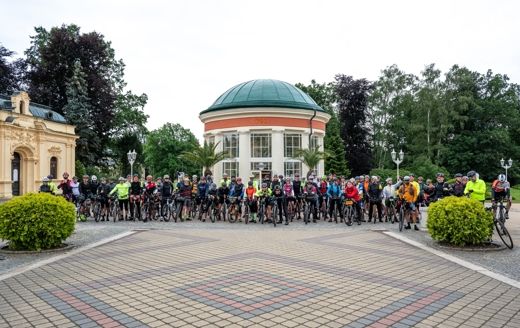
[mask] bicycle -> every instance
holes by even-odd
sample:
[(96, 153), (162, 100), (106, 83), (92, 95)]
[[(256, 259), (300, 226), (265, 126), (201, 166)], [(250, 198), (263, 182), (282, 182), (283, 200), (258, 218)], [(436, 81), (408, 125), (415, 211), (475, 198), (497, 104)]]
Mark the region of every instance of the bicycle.
[(166, 197), (166, 202), (161, 207), (161, 211), (160, 211), (163, 221), (168, 222), (169, 222), (172, 216), (173, 216), (174, 208), (174, 202), (171, 196), (170, 197)]
[(362, 224), (361, 223), (361, 219), (360, 221), (359, 215), (356, 215), (356, 210), (354, 206), (354, 200), (350, 199), (351, 198), (346, 198), (344, 201), (344, 221), (347, 226), (351, 226), (355, 217), (356, 220), (358, 225)]
[(258, 204), (258, 219), (261, 224), (263, 224), (266, 214), (266, 199), (263, 195), (262, 197), (259, 197)]
[(405, 202), (401, 200), (399, 214), (399, 231), (402, 231), (404, 227), (404, 222), (405, 218), (409, 218), (407, 219), (410, 220), (410, 216), (412, 212), (410, 205), (410, 203), (406, 202)]
[(156, 220), (157, 218), (154, 219), (155, 214), (156, 216), (155, 207), (155, 202), (153, 196), (154, 195), (145, 195), (145, 200), (143, 206), (144, 218), (143, 222), (147, 222), (148, 220), (152, 220), (152, 219)]
[(386, 221), (390, 221), (393, 225), (394, 224), (397, 218), (396, 211), (396, 202), (394, 197), (390, 197), (389, 200), (389, 206), (386, 207)]
[(99, 222), (101, 215), (101, 204), (100, 200), (98, 196), (94, 196), (93, 199), (92, 212), (95, 222)]
[(120, 210), (118, 198), (117, 197), (113, 197), (110, 201), (110, 205), (109, 209), (110, 215), (113, 219), (113, 222), (117, 222), (116, 221), (120, 214)]
[(295, 198), (290, 197), (286, 199), (287, 214), (286, 212), (287, 218), (287, 222), (292, 222), (295, 214), (295, 211), (296, 207), (297, 207)]
[(237, 197), (229, 197), (229, 200), (230, 204), (228, 209), (227, 210), (227, 219), (230, 223), (234, 223), (239, 220), (240, 216), (239, 203), (237, 203)]
[(310, 221), (310, 216), (312, 213), (313, 217), (313, 222), (316, 222), (316, 217), (314, 199), (312, 198), (307, 198), (304, 207), (305, 205), (304, 212), (304, 220), (305, 224), (308, 224)]
[(505, 206), (503, 203), (503, 199), (500, 199), (493, 203), (491, 208), (493, 211), (493, 217), (494, 223), (497, 233), (502, 241), (509, 249), (513, 249), (513, 241), (511, 236), (505, 225)]

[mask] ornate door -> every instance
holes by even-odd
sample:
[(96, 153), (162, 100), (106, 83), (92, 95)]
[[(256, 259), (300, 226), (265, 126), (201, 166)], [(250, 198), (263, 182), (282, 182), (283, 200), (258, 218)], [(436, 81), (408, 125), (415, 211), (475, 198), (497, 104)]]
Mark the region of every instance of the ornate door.
[(19, 154), (15, 152), (13, 157), (12, 164), (12, 192), (13, 196), (17, 196), (20, 195), (20, 191), (21, 169), (21, 158)]

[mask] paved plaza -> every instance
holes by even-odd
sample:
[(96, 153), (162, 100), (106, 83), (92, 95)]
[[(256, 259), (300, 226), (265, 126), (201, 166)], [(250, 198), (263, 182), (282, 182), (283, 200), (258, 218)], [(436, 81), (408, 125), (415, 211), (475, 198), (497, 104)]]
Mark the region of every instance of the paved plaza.
[(509, 285), (409, 245), (377, 231), (349, 229), (338, 225), (336, 229), (315, 227), (307, 229), (296, 224), (282, 229), (270, 226), (250, 228), (243, 227), (209, 229), (195, 224), (192, 228), (138, 231), (128, 236), (0, 281), (0, 327), (238, 327), (520, 327), (520, 290)]

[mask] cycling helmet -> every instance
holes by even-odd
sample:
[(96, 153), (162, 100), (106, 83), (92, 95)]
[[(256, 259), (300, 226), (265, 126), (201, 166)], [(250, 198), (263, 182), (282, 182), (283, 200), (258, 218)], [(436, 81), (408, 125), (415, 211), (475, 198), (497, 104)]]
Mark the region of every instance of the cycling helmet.
[(164, 175), (164, 179), (170, 179), (170, 176), (168, 175)]
[(253, 186), (253, 181), (249, 181), (248, 184), (248, 186)]
[(73, 179), (74, 180), (78, 180), (78, 177), (77, 176), (73, 176), (72, 180)]
[(322, 180), (326, 180), (327, 178), (326, 174), (325, 176), (324, 174), (322, 177)]
[(470, 178), (474, 176), (476, 176), (476, 172), (472, 170), (467, 173), (467, 177)]
[(91, 178), (92, 181), (97, 181), (97, 178), (94, 174)]
[(126, 179), (123, 177), (121, 177), (117, 180), (121, 181), (125, 181)]
[(499, 174), (498, 179), (500, 182), (505, 182), (506, 180), (506, 178), (504, 174)]
[(88, 180), (89, 176), (85, 174), (85, 175), (82, 176), (83, 180), (85, 178), (87, 178)]
[(221, 186), (225, 187), (226, 185), (227, 187), (227, 183), (224, 181), (222, 181), (221, 184)]
[(440, 172), (436, 174), (436, 177), (444, 177), (444, 173)]
[(64, 172), (63, 174), (64, 178), (66, 175), (68, 178), (69, 174), (68, 172)]
[(463, 177), (462, 176), (462, 174), (461, 173), (457, 173), (456, 175), (455, 173), (455, 178)]
[(392, 178), (387, 178), (386, 180), (387, 184), (388, 182), (392, 182), (393, 181)]
[(280, 185), (276, 185), (275, 188), (275, 190), (279, 190), (280, 189)]
[(218, 186), (214, 183), (213, 182), (210, 186), (210, 189), (215, 190), (217, 187)]
[(409, 176), (411, 177), (415, 177), (415, 174), (414, 173), (410, 173)]
[(402, 179), (406, 182), (409, 182), (410, 181), (410, 177), (408, 176), (406, 176)]
[(263, 188), (267, 188), (267, 183), (262, 183), (261, 187)]
[(278, 175), (279, 180), (280, 179), (283, 179), (283, 175)]
[(52, 175), (48, 175), (47, 178), (49, 179), (53, 179), (53, 176)]
[(106, 182), (108, 180), (104, 177), (102, 177), (101, 180), (102, 182)]
[(199, 177), (197, 175), (193, 175), (192, 178), (193, 179), (195, 179)]
[(45, 177), (44, 176), (43, 181), (44, 183), (49, 182), (49, 178)]

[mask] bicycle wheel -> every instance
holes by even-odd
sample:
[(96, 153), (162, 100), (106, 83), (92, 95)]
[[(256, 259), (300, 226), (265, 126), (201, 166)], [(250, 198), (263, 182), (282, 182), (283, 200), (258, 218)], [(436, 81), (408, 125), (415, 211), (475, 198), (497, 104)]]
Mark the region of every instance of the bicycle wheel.
[(353, 210), (352, 206), (345, 206), (344, 215), (344, 221), (347, 226), (353, 225), (352, 224), (352, 214)]
[(259, 207), (258, 212), (258, 218), (260, 223), (262, 224), (264, 223), (265, 209), (264, 203), (263, 205), (262, 203)]
[(96, 202), (93, 209), (93, 213), (95, 222), (99, 222), (101, 214), (101, 204), (98, 202)]
[(276, 199), (273, 207), (272, 210), (272, 222), (274, 226), (275, 227), (276, 227), (278, 218), (278, 207)]
[(210, 206), (209, 210), (209, 214), (211, 222), (214, 223), (215, 223), (217, 214), (217, 210), (216, 206), (212, 203)]
[(169, 222), (170, 221), (171, 213), (171, 209), (170, 204), (166, 203), (161, 209), (162, 213), (162, 217), (165, 222)]
[(494, 223), (498, 234), (503, 243), (510, 249), (514, 248), (513, 247), (513, 242), (512, 238), (505, 225), (504, 219), (496, 219), (498, 220), (494, 220)]
[(308, 204), (305, 205), (304, 214), (304, 223), (307, 225), (309, 223), (310, 213), (310, 209)]
[(401, 205), (401, 206), (399, 214), (399, 231), (402, 231), (404, 226), (404, 208), (403, 210), (404, 205)]
[(238, 210), (236, 206), (236, 204), (232, 204), (228, 210), (227, 213), (227, 220), (231, 223), (235, 223), (237, 220), (237, 216)]

